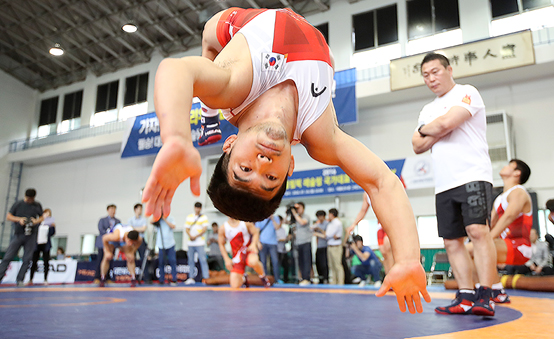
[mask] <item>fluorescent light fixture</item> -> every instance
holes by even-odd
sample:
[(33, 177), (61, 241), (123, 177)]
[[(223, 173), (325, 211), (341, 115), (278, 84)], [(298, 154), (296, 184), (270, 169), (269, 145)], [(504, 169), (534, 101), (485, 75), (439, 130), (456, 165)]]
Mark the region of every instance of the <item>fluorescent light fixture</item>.
[(60, 44), (56, 43), (49, 51), (49, 53), (55, 56), (60, 56), (64, 54), (64, 50), (61, 48)]
[(132, 33), (136, 32), (138, 28), (137, 27), (135, 24), (131, 23), (128, 23), (122, 26), (122, 30), (128, 33)]

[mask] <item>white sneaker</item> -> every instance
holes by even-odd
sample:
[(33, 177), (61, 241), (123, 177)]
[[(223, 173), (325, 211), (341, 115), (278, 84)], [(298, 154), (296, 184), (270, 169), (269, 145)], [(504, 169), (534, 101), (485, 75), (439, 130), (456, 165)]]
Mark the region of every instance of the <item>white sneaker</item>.
[(381, 281), (378, 281), (374, 283), (373, 286), (378, 288), (381, 287), (382, 283)]
[(359, 277), (357, 277), (353, 279), (352, 282), (352, 283), (357, 284), (361, 282), (363, 280)]
[(364, 287), (366, 285), (366, 281), (364, 280), (363, 280), (357, 285), (360, 287)]
[(312, 283), (308, 280), (302, 280), (299, 284), (299, 286), (304, 286), (309, 285)]
[(193, 278), (189, 278), (183, 283), (186, 285), (192, 285), (196, 283), (196, 282)]

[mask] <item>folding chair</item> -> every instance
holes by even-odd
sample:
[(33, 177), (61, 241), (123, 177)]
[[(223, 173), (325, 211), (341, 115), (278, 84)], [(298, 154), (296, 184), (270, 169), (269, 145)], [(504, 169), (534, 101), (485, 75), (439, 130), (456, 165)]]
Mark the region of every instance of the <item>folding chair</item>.
[(444, 283), (448, 277), (452, 276), (452, 269), (450, 266), (448, 270), (438, 270), (437, 267), (438, 264), (443, 264), (442, 266), (449, 263), (448, 257), (446, 252), (437, 252), (433, 257), (433, 262), (431, 266), (430, 271), (427, 275), (427, 281), (428, 285), (439, 282)]

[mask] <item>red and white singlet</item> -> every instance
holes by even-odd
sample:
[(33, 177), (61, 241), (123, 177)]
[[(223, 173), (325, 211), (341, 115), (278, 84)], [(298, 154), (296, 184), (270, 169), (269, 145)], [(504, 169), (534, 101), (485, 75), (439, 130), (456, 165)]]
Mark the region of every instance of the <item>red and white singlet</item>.
[[(533, 223), (532, 206), (530, 212), (526, 213), (520, 213), (517, 217), (501, 234), (501, 238), (505, 241), (508, 250), (506, 264), (511, 265), (524, 265), (532, 255), (531, 244), (529, 237)], [(497, 197), (494, 202), (494, 207), (500, 219), (508, 207), (508, 203), (507, 198), (512, 191), (516, 189), (523, 189), (527, 194), (527, 190), (521, 185), (516, 185)]]
[(226, 238), (230, 243), (232, 251), (232, 257), (233, 267), (232, 272), (243, 274), (245, 269), (248, 252), (248, 247), (251, 241), (251, 236), (249, 232), (245, 222), (240, 221), (237, 227), (233, 227), (226, 221), (224, 224)]

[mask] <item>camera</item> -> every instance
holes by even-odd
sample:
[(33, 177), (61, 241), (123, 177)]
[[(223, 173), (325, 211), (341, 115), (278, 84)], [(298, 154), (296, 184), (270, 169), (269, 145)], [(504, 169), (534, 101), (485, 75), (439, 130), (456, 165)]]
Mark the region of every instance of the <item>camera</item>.
[(292, 202), (286, 205), (286, 214), (291, 223), (295, 223), (297, 221), (292, 213), (292, 209), (293, 210), (297, 211), (296, 210), (295, 204), (297, 203)]
[(160, 227), (161, 226), (160, 223), (161, 217), (160, 219), (156, 221), (151, 223), (152, 225), (156, 227)]
[(27, 217), (26, 219), (25, 217), (24, 232), (25, 236), (31, 235), (32, 233), (32, 229), (34, 225), (34, 224), (31, 218)]

